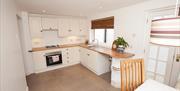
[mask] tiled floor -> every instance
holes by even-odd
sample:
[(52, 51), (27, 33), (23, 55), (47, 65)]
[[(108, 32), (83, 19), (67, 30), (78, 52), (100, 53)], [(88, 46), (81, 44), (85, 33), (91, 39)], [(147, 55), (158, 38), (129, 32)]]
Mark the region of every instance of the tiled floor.
[(64, 68), (51, 71), (38, 74), (34, 74), (27, 77), (28, 87), (29, 85), (29, 91), (120, 91), (120, 89), (117, 89), (111, 86), (109, 82), (108, 77), (110, 80), (110, 74), (108, 73), (103, 75), (99, 77), (84, 67), (78, 64), (73, 66)]

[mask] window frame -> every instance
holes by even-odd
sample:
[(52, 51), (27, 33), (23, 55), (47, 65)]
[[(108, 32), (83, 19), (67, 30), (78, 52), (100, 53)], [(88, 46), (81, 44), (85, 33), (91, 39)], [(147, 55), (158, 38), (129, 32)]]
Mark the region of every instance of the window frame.
[[(107, 29), (113, 29), (114, 32), (114, 28), (101, 28), (99, 29), (103, 29), (104, 33), (104, 36), (103, 43), (107, 43), (107, 31), (109, 31)], [(96, 39), (95, 36), (95, 31), (102, 31), (100, 30), (93, 29), (94, 33), (94, 39)], [(112, 30), (109, 30), (110, 31)]]

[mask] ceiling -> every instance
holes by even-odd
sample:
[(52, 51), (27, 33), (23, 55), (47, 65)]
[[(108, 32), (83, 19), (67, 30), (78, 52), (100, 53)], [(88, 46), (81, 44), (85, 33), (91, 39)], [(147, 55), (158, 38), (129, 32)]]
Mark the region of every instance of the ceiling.
[(20, 9), (33, 13), (42, 13), (43, 10), (47, 12), (44, 12), (48, 14), (60, 15), (64, 15), (79, 16), (86, 16), (94, 14), (100, 12), (104, 12), (116, 9), (130, 5), (131, 5), (145, 1), (148, 1), (146, 0), (16, 0), (17, 3), (20, 8)]

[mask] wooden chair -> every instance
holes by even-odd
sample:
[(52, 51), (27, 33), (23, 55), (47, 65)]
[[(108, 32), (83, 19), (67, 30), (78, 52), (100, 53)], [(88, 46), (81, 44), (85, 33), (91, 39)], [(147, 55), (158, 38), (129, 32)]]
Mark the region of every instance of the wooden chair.
[(129, 60), (121, 62), (120, 66), (121, 76), (121, 91), (133, 91), (144, 82), (145, 78), (144, 73), (144, 60), (142, 59), (131, 59), (133, 60)]

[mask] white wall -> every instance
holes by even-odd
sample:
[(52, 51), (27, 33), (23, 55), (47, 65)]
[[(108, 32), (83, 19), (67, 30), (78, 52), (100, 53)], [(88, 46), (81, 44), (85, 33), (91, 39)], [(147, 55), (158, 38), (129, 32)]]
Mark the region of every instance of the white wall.
[(175, 5), (175, 1), (177, 0), (151, 0), (141, 3), (126, 7), (111, 11), (107, 12), (101, 13), (96, 14), (89, 17), (89, 20), (101, 18), (112, 16), (116, 17), (115, 18), (115, 33), (114, 37), (122, 36), (127, 40), (130, 45), (130, 48), (126, 50), (129, 51), (139, 54), (143, 54), (148, 42), (147, 40), (149, 37), (148, 32), (150, 32), (146, 29), (147, 23), (146, 25), (148, 11), (153, 9), (165, 7), (173, 5)]
[(21, 48), (22, 48), (23, 58), (25, 66), (25, 71), (26, 75), (30, 75), (30, 74), (34, 73), (34, 63), (32, 57), (32, 53), (27, 51), (32, 50), (31, 38), (30, 33), (29, 27), (28, 14), (27, 12), (21, 11), (23, 12), (19, 12), (18, 16), (21, 18), (19, 18), (19, 22), (20, 30), (19, 28), (20, 34)]
[(25, 76), (24, 67), (23, 63), (21, 50), (20, 45), (18, 29), (17, 24), (17, 19), (16, 15), (17, 9), (14, 0), (1, 0), (1, 30), (0, 34), (1, 40), (1, 50), (0, 48), (1, 54), (1, 60), (0, 64), (1, 72), (0, 76), (1, 82), (1, 87), (0, 91), (26, 91), (26, 85), (27, 87)]

